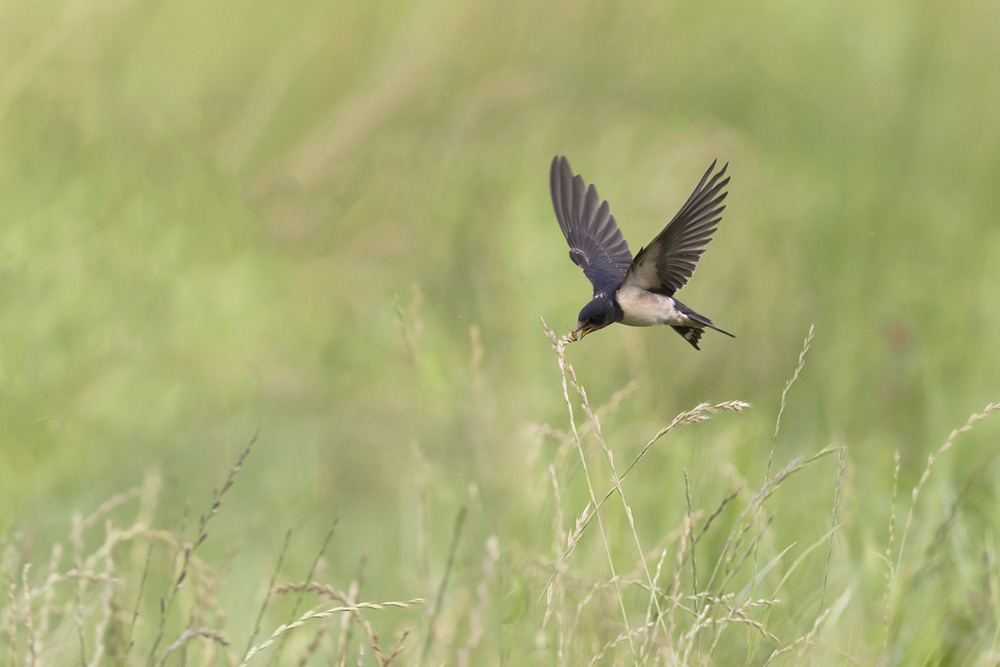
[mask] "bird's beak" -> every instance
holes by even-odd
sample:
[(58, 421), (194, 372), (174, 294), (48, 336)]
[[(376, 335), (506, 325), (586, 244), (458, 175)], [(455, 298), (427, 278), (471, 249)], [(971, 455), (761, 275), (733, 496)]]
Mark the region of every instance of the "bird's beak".
[(578, 323), (578, 328), (571, 332), (570, 336), (571, 340), (576, 341), (580, 340), (586, 335), (594, 330), (594, 327), (588, 328), (584, 328), (583, 323)]

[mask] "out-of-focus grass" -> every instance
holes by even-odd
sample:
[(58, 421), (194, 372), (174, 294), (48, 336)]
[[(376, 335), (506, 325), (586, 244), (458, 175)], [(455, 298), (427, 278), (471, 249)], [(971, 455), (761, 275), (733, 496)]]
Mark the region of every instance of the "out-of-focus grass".
[[(559, 152), (600, 189), (635, 250), (668, 221), (712, 158), (728, 159), (733, 177), (725, 220), (683, 298), (739, 338), (707, 337), (699, 354), (670, 332), (613, 328), (566, 350), (596, 406), (634, 381), (634, 391), (603, 423), (619, 460), (627, 460), (675, 415), (703, 401), (748, 400), (756, 410), (675, 433), (634, 470), (628, 493), (641, 536), (666, 536), (684, 520), (686, 467), (695, 507), (708, 511), (745, 481), (744, 493), (763, 484), (780, 392), (810, 322), (818, 329), (808, 366), (791, 394), (774, 454), (776, 468), (831, 444), (844, 445), (847, 460), (828, 591), (855, 591), (831, 633), (851, 656), (907, 659), (978, 641), (967, 600), (995, 608), (996, 427), (985, 423), (939, 462), (923, 491), (899, 581), (913, 581), (885, 653), (873, 618), (881, 618), (895, 455), (900, 454), (898, 513), (905, 512), (928, 455), (972, 412), (997, 399), (996, 343), (1000, 335), (995, 286), (1000, 282), (1000, 159), (997, 9), (980, 3), (873, 5), (586, 3), (543, 5), (416, 3), (390, 11), (370, 3), (103, 3), (16, 3), (0, 9), (0, 367), (4, 400), (0, 406), (0, 521), (35, 546), (19, 556), (39, 564), (70, 521), (153, 472), (164, 480), (155, 525), (177, 531), (258, 428), (258, 447), (201, 557), (218, 566), (236, 543), (243, 548), (220, 593), (230, 628), (251, 628), (287, 528), (295, 535), (282, 567), (290, 581), (304, 577), (335, 515), (340, 517), (327, 572), (345, 587), (367, 553), (365, 599), (432, 598), (445, 569), (458, 507), (470, 508), (455, 558), (457, 570), (430, 655), (452, 656), (467, 640), (454, 614), (473, 608), (491, 537), (501, 554), (486, 628), (496, 647), (527, 656), (539, 625), (539, 571), (551, 566), (554, 514), (547, 469), (563, 442), (538, 424), (565, 429), (558, 372), (537, 317), (565, 332), (588, 297), (587, 281), (569, 261), (548, 201), (547, 164)], [(810, 543), (829, 530), (837, 463), (783, 483), (767, 536), (770, 558), (793, 542)], [(783, 601), (767, 619), (781, 640), (803, 636), (801, 606)], [(786, 588), (787, 600), (814, 602), (822, 558), (802, 564), (803, 589)], [(565, 459), (565, 511), (586, 502), (579, 469)], [(592, 582), (609, 578), (596, 540), (579, 557)], [(589, 634), (597, 644), (621, 630), (611, 608)], [(945, 526), (934, 550), (926, 546), (937, 525)], [(537, 649), (539, 665), (552, 662), (548, 647)]]

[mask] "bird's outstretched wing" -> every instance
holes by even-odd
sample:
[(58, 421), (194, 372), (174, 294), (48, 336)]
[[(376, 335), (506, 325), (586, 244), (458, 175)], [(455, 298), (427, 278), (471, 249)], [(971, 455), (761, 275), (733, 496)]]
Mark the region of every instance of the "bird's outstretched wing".
[(649, 245), (639, 251), (629, 268), (623, 284), (650, 290), (670, 296), (685, 285), (695, 271), (696, 264), (716, 229), (725, 206), (721, 205), (728, 193), (722, 191), (729, 182), (729, 178), (722, 179), (729, 163), (713, 176), (716, 165), (714, 161), (694, 191), (676, 215)]
[(594, 287), (594, 294), (613, 292), (621, 283), (632, 262), (632, 255), (619, 229), (606, 201), (601, 202), (594, 185), (587, 186), (579, 175), (574, 177), (566, 157), (556, 156), (551, 165), (551, 195), (557, 219), (570, 247), (570, 259), (581, 268)]

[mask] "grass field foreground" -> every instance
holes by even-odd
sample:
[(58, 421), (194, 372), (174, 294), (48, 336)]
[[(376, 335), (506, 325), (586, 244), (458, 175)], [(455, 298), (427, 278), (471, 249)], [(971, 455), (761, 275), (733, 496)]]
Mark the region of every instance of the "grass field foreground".
[[(43, 1), (0, 5), (0, 586), (0, 664), (299, 664), (767, 664), (994, 664), (998, 651), (998, 379), (1000, 241), (999, 11), (987, 3), (661, 3), (371, 3)], [(548, 165), (561, 154), (606, 198), (634, 252), (661, 229), (715, 158), (732, 174), (723, 222), (681, 299), (738, 337), (707, 334), (698, 353), (672, 332), (613, 327), (568, 346), (563, 343), (591, 289), (569, 257), (549, 202)]]

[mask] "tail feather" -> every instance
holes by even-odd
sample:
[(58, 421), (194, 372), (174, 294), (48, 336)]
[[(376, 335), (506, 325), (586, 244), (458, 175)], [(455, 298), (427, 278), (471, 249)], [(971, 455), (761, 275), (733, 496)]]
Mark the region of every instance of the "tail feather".
[(716, 326), (712, 320), (694, 311), (685, 305), (674, 299), (675, 306), (691, 320), (701, 326), (673, 326), (671, 327), (686, 339), (695, 349), (699, 349), (698, 343), (704, 332), (704, 327), (711, 328), (735, 339), (735, 335)]
[(717, 331), (733, 338), (735, 338), (735, 335), (718, 327), (712, 322), (706, 318), (702, 318), (700, 319), (696, 319), (699, 323)]
[(685, 326), (672, 326), (673, 329), (692, 345), (696, 350), (700, 350), (699, 343), (700, 339), (704, 332), (704, 328)]
[(736, 338), (734, 335), (720, 328), (709, 318), (693, 310), (689, 307), (675, 299), (674, 302), (676, 307), (684, 314), (699, 325), (713, 329), (731, 337)]

